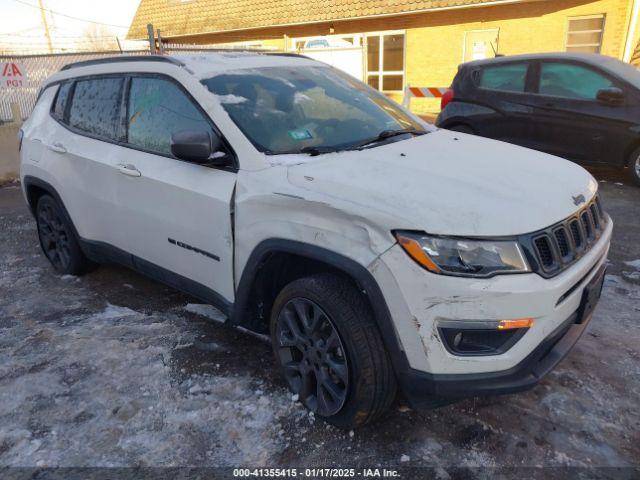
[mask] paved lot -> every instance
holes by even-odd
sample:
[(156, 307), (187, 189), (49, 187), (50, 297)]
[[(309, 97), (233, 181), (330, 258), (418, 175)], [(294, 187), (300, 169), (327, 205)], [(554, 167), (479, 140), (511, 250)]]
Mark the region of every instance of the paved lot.
[[(274, 371), (270, 347), (261, 339), (221, 323), (215, 311), (182, 294), (119, 267), (106, 266), (83, 278), (57, 276), (39, 251), (34, 223), (16, 186), (0, 188), (0, 466), (218, 466), (222, 465), (311, 466), (430, 466), (440, 478), (456, 478), (453, 467), (512, 466), (624, 466), (640, 464), (640, 189), (617, 183), (623, 181), (610, 174), (599, 174), (605, 205), (616, 223), (609, 275), (600, 305), (587, 332), (567, 359), (534, 390), (519, 395), (465, 401), (421, 416), (398, 404), (386, 419), (349, 435), (310, 417), (291, 397)], [(472, 469), (467, 475), (481, 475)]]

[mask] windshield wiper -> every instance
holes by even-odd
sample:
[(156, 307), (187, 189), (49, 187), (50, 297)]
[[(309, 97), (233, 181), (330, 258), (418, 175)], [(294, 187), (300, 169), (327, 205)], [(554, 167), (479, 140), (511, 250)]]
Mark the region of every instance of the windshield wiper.
[(325, 146), (308, 146), (299, 150), (299, 153), (303, 153), (308, 154), (311, 156), (315, 156), (330, 153), (335, 153), (341, 150), (335, 147)]
[(422, 135), (428, 133), (425, 131), (412, 128), (407, 128), (405, 129), (389, 130), (385, 130), (381, 132), (376, 136), (370, 138), (358, 143), (348, 147), (348, 150), (355, 150), (363, 148), (367, 146), (387, 139), (392, 137), (401, 135), (410, 134), (415, 136)]

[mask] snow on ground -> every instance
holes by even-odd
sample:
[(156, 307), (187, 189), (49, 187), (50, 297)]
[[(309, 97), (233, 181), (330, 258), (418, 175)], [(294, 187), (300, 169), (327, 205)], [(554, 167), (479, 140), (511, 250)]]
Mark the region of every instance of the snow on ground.
[(638, 259), (636, 260), (624, 262), (625, 264), (634, 268), (638, 270), (640, 270), (640, 259)]
[[(275, 368), (268, 338), (250, 335), (225, 323), (219, 311), (120, 267), (106, 266), (76, 280), (55, 275), (39, 251), (34, 224), (24, 207), (19, 189), (0, 189), (0, 328), (0, 466), (297, 466), (432, 467), (435, 478), (458, 478), (451, 468), (505, 466), (636, 466), (640, 457), (640, 322), (640, 282), (625, 275), (640, 255), (636, 232), (640, 232), (640, 219), (626, 212), (635, 211), (640, 191), (603, 186), (604, 200), (616, 223), (609, 274), (593, 321), (572, 353), (536, 389), (516, 395), (468, 400), (420, 415), (399, 402), (379, 423), (346, 433), (310, 416), (289, 393)], [(472, 469), (464, 477), (483, 476)]]

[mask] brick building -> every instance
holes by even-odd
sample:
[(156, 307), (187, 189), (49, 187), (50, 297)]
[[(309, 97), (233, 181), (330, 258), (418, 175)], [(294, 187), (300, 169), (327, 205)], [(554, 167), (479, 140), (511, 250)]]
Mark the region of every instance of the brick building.
[[(304, 53), (340, 67), (399, 100), (405, 85), (440, 87), (449, 85), (460, 63), (473, 59), (513, 54), (555, 51), (580, 51), (597, 52), (627, 61), (640, 60), (636, 52), (640, 30), (638, 23), (640, 0), (142, 0), (127, 35), (131, 39), (145, 39), (148, 22), (161, 31), (163, 39), (173, 42), (211, 44), (228, 43)], [(435, 100), (415, 100), (411, 107), (419, 113), (437, 110)]]

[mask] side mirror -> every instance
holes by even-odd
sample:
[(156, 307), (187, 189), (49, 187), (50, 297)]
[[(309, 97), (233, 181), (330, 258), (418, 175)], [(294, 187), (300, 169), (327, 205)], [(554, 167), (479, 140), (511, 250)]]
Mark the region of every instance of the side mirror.
[(189, 161), (200, 164), (225, 165), (229, 160), (227, 155), (219, 155), (222, 144), (221, 140), (216, 134), (206, 130), (184, 130), (176, 132), (171, 135), (171, 151), (173, 155), (180, 159)]
[(596, 98), (600, 102), (609, 105), (618, 105), (622, 103), (624, 99), (624, 92), (620, 88), (614, 87), (609, 87), (598, 90)]

